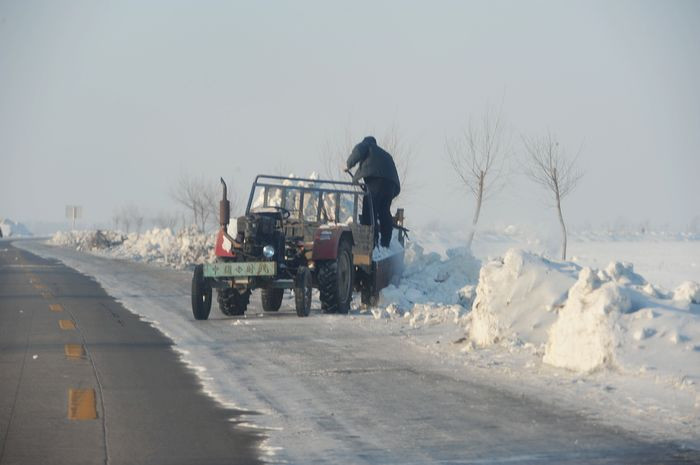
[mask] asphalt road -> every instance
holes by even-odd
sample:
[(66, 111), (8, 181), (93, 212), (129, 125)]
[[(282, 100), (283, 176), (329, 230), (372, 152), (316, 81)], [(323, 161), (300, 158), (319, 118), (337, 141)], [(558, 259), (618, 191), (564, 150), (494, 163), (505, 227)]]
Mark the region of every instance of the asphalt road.
[[(254, 295), (245, 318), (226, 318), (214, 307), (209, 321), (194, 321), (189, 306), (190, 273), (125, 261), (110, 259), (32, 242), (21, 245), (45, 256), (54, 256), (98, 280), (115, 297), (150, 320), (173, 339), (189, 364), (197, 368), (205, 387), (223, 402), (233, 403), (263, 414), (255, 416), (244, 415), (245, 420), (268, 428), (266, 447), (279, 448), (271, 460), (297, 464), (325, 463), (390, 464), (548, 463), (589, 464), (653, 464), (700, 463), (700, 453), (666, 440), (645, 438), (638, 434), (588, 417), (574, 405), (568, 408), (498, 386), (466, 367), (459, 370), (444, 365), (394, 332), (361, 315), (322, 315), (315, 306), (309, 318), (297, 318), (287, 300), (279, 314), (261, 312), (258, 295)], [(123, 385), (140, 385), (141, 372), (152, 369), (145, 363), (138, 372), (123, 375)], [(117, 451), (125, 445), (115, 446), (108, 434), (108, 449)], [(79, 299), (69, 300), (66, 295), (66, 307)], [(156, 391), (165, 392), (169, 386), (160, 386)]]
[(202, 392), (198, 379), (178, 358), (169, 339), (116, 302), (96, 282), (53, 260), (46, 260), (13, 247), (8, 241), (0, 241), (0, 465), (23, 464), (258, 464), (260, 437), (239, 426), (240, 412), (222, 408)]

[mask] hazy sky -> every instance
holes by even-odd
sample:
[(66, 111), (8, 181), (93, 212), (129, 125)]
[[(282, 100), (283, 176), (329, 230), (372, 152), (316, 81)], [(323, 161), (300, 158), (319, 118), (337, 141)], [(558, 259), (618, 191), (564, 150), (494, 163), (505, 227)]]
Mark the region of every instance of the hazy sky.
[[(438, 219), (450, 223), (469, 222), (474, 202), (461, 191), (445, 156), (445, 139), (457, 136), (470, 117), (479, 117), (488, 105), (503, 102), (503, 114), (511, 129), (515, 159), (522, 155), (521, 134), (534, 135), (552, 131), (571, 154), (584, 144), (580, 162), (586, 176), (564, 204), (564, 213), (571, 224), (648, 220), (682, 229), (700, 209), (700, 1), (627, 2), (511, 1), (222, 2), (206, 1), (0, 1), (0, 218), (61, 221), (66, 203), (83, 205), (86, 225), (110, 219), (115, 209), (132, 202), (150, 214), (177, 209), (167, 191), (182, 172), (225, 179), (244, 197), (255, 173), (279, 171), (283, 167), (302, 175), (321, 168), (325, 141), (344, 141), (347, 132), (358, 140), (372, 131), (380, 135), (393, 125), (413, 153), (413, 194), (402, 200), (410, 222), (425, 223)], [(484, 207), (484, 223), (549, 222), (555, 218), (537, 187), (515, 174), (506, 190)]]

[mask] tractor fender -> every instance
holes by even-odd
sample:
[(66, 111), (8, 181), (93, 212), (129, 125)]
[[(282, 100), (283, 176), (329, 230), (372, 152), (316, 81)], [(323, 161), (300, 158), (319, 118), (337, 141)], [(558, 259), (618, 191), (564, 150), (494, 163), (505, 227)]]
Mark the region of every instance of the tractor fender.
[(352, 234), (349, 228), (345, 227), (337, 227), (333, 228), (320, 228), (316, 230), (314, 234), (312, 254), (312, 261), (323, 260), (331, 260), (337, 258), (339, 244), (341, 239), (344, 237), (348, 237), (352, 244), (353, 243)]
[(230, 252), (232, 245), (230, 241), (224, 236), (223, 230), (219, 230), (216, 238), (215, 247), (215, 255), (218, 257), (235, 257), (235, 254)]

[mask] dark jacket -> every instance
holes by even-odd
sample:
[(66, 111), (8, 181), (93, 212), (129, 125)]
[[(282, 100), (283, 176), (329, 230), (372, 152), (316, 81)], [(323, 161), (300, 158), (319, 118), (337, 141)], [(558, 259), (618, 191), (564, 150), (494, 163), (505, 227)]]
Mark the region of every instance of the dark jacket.
[(361, 179), (374, 177), (381, 178), (388, 180), (394, 185), (395, 189), (394, 198), (400, 193), (400, 183), (395, 164), (391, 155), (376, 144), (376, 140), (371, 135), (355, 146), (347, 161), (347, 168), (350, 169), (359, 163), (359, 166), (353, 177), (353, 181), (357, 182)]

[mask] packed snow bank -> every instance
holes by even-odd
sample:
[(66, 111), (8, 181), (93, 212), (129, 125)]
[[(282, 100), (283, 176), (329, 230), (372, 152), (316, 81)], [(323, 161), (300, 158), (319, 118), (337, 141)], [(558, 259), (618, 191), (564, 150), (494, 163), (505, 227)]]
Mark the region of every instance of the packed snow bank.
[(472, 311), (467, 320), (469, 339), (478, 346), (485, 346), (500, 342), (516, 345), (526, 343), (540, 346), (546, 341), (547, 335), (546, 331), (556, 319), (556, 309), (562, 306), (566, 299), (568, 289), (575, 281), (578, 268), (575, 264), (558, 264), (536, 255), (511, 248), (502, 259), (497, 259), (486, 264), (481, 270)]
[(380, 292), (380, 306), (395, 308), (402, 315), (413, 310), (416, 305), (442, 306), (459, 305), (465, 310), (470, 308), (474, 293), (474, 286), (477, 280), (480, 266), (480, 262), (473, 258), (466, 248), (451, 249), (446, 252), (448, 257), (445, 261), (436, 253), (425, 254), (423, 248), (415, 242), (409, 241), (405, 251), (405, 267), (403, 276), (398, 286), (391, 285)]
[(447, 324), (442, 330), (444, 334), (453, 334), (457, 328), (462, 330), (462, 351), (472, 352), (489, 347), (501, 347), (511, 354), (519, 353), (549, 365), (584, 375), (607, 370), (647, 378), (651, 384), (659, 383), (694, 391), (700, 407), (700, 313), (700, 283), (686, 281), (671, 294), (647, 282), (629, 263), (613, 262), (600, 271), (570, 262), (555, 262), (522, 250), (511, 249), (503, 257), (486, 263), (483, 267), (464, 249), (451, 249), (444, 260), (436, 253), (427, 254), (413, 241), (406, 249), (406, 270), (399, 286), (390, 286), (381, 292), (379, 306), (371, 310), (375, 318), (399, 318), (414, 328)]
[(700, 305), (700, 284), (696, 282), (690, 281), (685, 281), (674, 290), (673, 295), (673, 300), (683, 303), (687, 305), (691, 304), (695, 304)]
[(182, 269), (197, 263), (214, 261), (214, 237), (210, 234), (202, 234), (190, 229), (182, 230), (176, 233), (169, 229), (154, 228), (142, 234), (133, 233), (126, 235), (112, 231), (82, 231), (58, 232), (49, 240), (49, 244), (69, 247), (111, 257), (158, 264), (178, 269)]
[(468, 341), (472, 347), (484, 347), (496, 344), (512, 349), (521, 347), (550, 365), (582, 373), (609, 368), (634, 372), (648, 369), (652, 364), (657, 375), (669, 378), (685, 377), (700, 382), (700, 318), (694, 302), (700, 289), (700, 285), (693, 282), (683, 283), (671, 296), (649, 283), (627, 263), (614, 262), (601, 271), (566, 262), (554, 262), (520, 250), (510, 249), (502, 260), (492, 261), (482, 268), (473, 306), (464, 323)]
[(657, 289), (633, 271), (632, 264), (612, 263), (604, 270), (582, 269), (576, 284), (569, 290), (569, 297), (557, 320), (552, 327), (543, 359), (545, 363), (581, 372), (588, 372), (599, 369), (610, 368), (632, 372), (654, 370), (657, 376), (669, 378), (682, 377), (695, 383), (700, 381), (700, 320), (697, 309), (691, 309), (692, 291), (700, 288), (697, 283), (685, 283), (681, 288), (687, 292), (683, 296), (689, 299), (682, 305)]
[(570, 290), (566, 304), (551, 328), (543, 360), (546, 363), (556, 366), (584, 372), (612, 365), (615, 357), (615, 349), (620, 339), (621, 328), (618, 323), (621, 315), (632, 308), (631, 300), (615, 282), (602, 280), (591, 268), (584, 268), (581, 272), (578, 280)]
[(17, 222), (15, 222), (8, 218), (3, 218), (5, 219), (0, 220), (0, 228), (3, 237), (15, 237), (32, 236), (32, 234), (24, 224)]
[(49, 240), (49, 244), (74, 248), (80, 251), (86, 251), (90, 252), (117, 246), (126, 240), (128, 236), (112, 231), (95, 230), (97, 231), (70, 231), (66, 232), (60, 231), (55, 233)]

